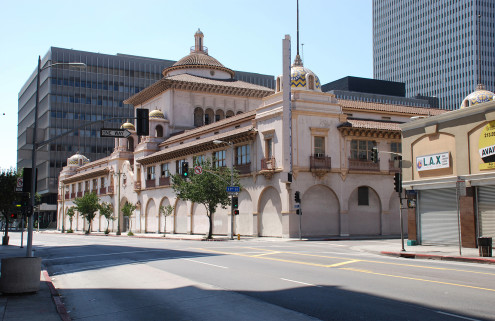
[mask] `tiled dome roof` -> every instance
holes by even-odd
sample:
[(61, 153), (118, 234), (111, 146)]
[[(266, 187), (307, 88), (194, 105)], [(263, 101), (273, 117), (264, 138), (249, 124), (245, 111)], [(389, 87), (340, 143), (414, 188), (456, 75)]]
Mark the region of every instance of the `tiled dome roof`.
[(79, 154), (79, 152), (77, 152), (77, 153), (69, 158), (67, 163), (69, 164), (67, 165), (84, 165), (90, 162), (90, 160), (86, 157), (83, 155)]
[(135, 131), (135, 127), (132, 123), (128, 122), (124, 123), (121, 127), (121, 128), (126, 129), (132, 130)]
[(484, 85), (480, 84), (477, 86), (477, 90), (467, 96), (463, 101), (460, 107), (461, 109), (464, 108), (473, 106), (482, 103), (486, 102), (493, 101), (495, 97), (495, 94), (485, 89)]
[(159, 110), (154, 110), (149, 113), (149, 118), (152, 119), (165, 119), (164, 114)]

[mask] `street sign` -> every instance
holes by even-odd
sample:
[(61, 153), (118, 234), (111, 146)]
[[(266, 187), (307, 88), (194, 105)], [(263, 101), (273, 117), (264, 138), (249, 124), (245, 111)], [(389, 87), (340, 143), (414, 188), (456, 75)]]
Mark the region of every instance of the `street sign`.
[(229, 193), (239, 193), (240, 191), (240, 187), (238, 186), (227, 186), (226, 192), (227, 191)]
[(198, 165), (199, 166), (195, 166), (194, 169), (194, 173), (200, 175), (198, 174), (202, 174), (202, 167)]
[(101, 130), (100, 128), (100, 136), (103, 137), (127, 138), (128, 137), (132, 134), (131, 133), (128, 129), (106, 129), (102, 128)]
[(301, 208), (300, 207), (300, 205), (301, 204), (298, 203), (294, 204), (294, 208), (297, 209)]
[(16, 184), (16, 188), (15, 191), (18, 192), (22, 192), (23, 190), (23, 179), (22, 177), (18, 177), (17, 180)]

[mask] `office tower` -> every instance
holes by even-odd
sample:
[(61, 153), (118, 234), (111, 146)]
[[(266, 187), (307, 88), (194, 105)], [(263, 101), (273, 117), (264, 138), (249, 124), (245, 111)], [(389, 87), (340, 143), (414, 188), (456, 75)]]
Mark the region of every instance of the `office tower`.
[(487, 90), (494, 91), (495, 84), (495, 2), (491, 0), (469, 0), (457, 1), (445, 0), (429, 1), (423, 0), (415, 1), (373, 0), (373, 58), (374, 78), (406, 83), (406, 96), (411, 97), (419, 95), (439, 97), (441, 108), (450, 110), (459, 108), (464, 97), (475, 90), (478, 83), (484, 84)]
[[(176, 61), (133, 56), (123, 54), (111, 55), (51, 47), (41, 61), (41, 67), (60, 62), (84, 62), (87, 68), (75, 70), (66, 65), (58, 65), (48, 68), (41, 72), (40, 81), (38, 127), (43, 134), (38, 134), (38, 142), (54, 137), (82, 125), (97, 121), (101, 122), (82, 128), (67, 136), (56, 140), (39, 150), (37, 159), (38, 177), (38, 191), (42, 196), (42, 202), (56, 205), (57, 185), (58, 176), (67, 159), (78, 151), (93, 161), (110, 155), (114, 147), (114, 138), (99, 138), (99, 128), (118, 128), (128, 119), (134, 117), (134, 109), (131, 105), (123, 104), (124, 100), (144, 89), (163, 77), (162, 70), (173, 65)], [(31, 145), (26, 143), (28, 128), (33, 126), (36, 91), (36, 69), (20, 90), (18, 98), (18, 151), (17, 168), (31, 167)], [(274, 76), (245, 72), (236, 72), (237, 79), (274, 88)], [(33, 55), (33, 65), (37, 62)], [(102, 121), (113, 117), (111, 121)]]

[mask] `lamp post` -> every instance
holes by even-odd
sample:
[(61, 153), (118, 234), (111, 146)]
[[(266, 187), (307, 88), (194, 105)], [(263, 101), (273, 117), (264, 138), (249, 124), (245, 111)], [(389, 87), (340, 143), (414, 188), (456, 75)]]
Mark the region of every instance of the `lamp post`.
[[(216, 144), (228, 144), (231, 149), (231, 177), (230, 186), (233, 186), (233, 177), (234, 157), (234, 150), (233, 146), (234, 146), (232, 142), (227, 142), (219, 140), (214, 140), (213, 143)], [(233, 193), (231, 193), (231, 224), (230, 239), (233, 240), (234, 236), (234, 220), (233, 199)]]
[[(61, 181), (60, 183), (61, 194), (62, 206), (62, 221), (61, 232), (64, 233), (65, 231), (64, 225), (65, 221), (65, 206), (64, 202), (65, 200), (65, 186)], [(39, 227), (39, 223), (38, 221), (38, 225)]]
[(126, 177), (125, 173), (124, 173), (119, 170), (119, 171), (114, 174), (114, 175), (118, 177), (118, 186), (117, 193), (118, 191), (117, 200), (117, 206), (118, 214), (117, 212), (118, 223), (116, 235), (121, 235), (121, 229), (120, 206), (120, 192), (121, 180), (121, 176), (123, 176), (123, 179), (126, 179)]
[(37, 178), (36, 163), (36, 153), (39, 146), (36, 141), (37, 139), (37, 128), (38, 110), (39, 100), (40, 78), (40, 73), (44, 70), (57, 65), (67, 65), (77, 67), (83, 67), (87, 66), (83, 63), (78, 62), (72, 63), (57, 63), (49, 64), (42, 68), (41, 67), (41, 58), (39, 55), (37, 70), (37, 78), (35, 103), (35, 107), (33, 131), (32, 162), (32, 167), (31, 198), (31, 214), (28, 219), (27, 251), (26, 256), (31, 258), (33, 255), (32, 251), (33, 233), (33, 221), (35, 201), (36, 185)]

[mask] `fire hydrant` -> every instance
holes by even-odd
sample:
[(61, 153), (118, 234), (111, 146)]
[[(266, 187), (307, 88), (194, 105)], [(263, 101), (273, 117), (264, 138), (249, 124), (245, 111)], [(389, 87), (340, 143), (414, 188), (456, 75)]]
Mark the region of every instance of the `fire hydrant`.
[(237, 234), (237, 240), (240, 240), (240, 234)]

